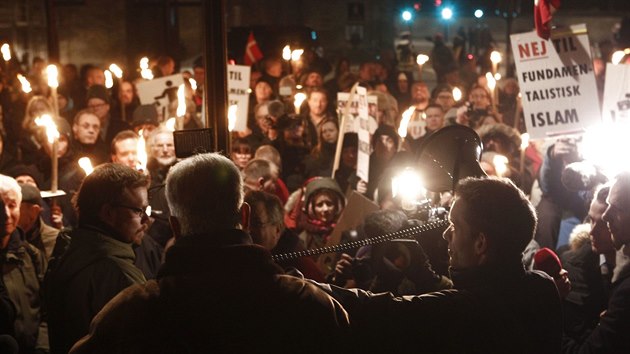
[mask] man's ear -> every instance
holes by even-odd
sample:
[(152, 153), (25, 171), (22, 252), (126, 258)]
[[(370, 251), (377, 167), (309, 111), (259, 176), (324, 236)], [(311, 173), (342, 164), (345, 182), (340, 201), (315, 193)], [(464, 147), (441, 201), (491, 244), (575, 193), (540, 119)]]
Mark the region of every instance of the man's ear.
[(98, 214), (100, 220), (108, 225), (110, 225), (113, 223), (112, 220), (114, 216), (114, 207), (113, 207), (108, 203), (104, 203), (101, 207)]
[(169, 221), (173, 234), (173, 238), (178, 239), (182, 236), (181, 231), (181, 225), (177, 217), (171, 215), (170, 217), (169, 215)]
[(488, 255), (488, 237), (482, 232), (480, 232), (474, 243), (475, 254), (479, 257), (480, 260), (485, 259)]
[(248, 231), (249, 231), (250, 225), (251, 207), (247, 202), (243, 202), (240, 212), (241, 216), (241, 221), (242, 229)]
[(256, 181), (256, 185), (258, 188), (258, 190), (263, 190), (264, 182), (265, 184), (265, 179), (263, 177), (259, 177)]

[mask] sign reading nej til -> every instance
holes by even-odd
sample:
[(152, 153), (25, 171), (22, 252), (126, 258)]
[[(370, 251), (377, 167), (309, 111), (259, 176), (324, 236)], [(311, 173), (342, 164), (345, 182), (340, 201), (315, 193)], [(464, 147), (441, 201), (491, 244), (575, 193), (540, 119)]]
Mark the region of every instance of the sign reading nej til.
[(520, 88), (527, 131), (532, 139), (583, 132), (585, 128), (600, 122), (600, 110), (587, 30), (583, 23), (568, 28), (553, 30), (549, 40), (542, 39), (533, 32), (511, 35), (511, 40)]

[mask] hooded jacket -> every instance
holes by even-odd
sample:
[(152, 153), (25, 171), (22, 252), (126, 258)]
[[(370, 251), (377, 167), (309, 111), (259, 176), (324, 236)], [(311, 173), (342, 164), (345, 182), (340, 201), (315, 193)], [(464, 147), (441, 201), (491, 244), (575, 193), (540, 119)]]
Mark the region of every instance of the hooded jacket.
[(300, 279), (282, 274), (282, 270), (272, 261), (269, 252), (259, 246), (253, 245), (249, 235), (240, 230), (232, 229), (209, 235), (191, 235), (180, 238), (168, 252), (157, 280), (128, 288), (111, 301), (94, 320), (90, 333), (73, 348), (72, 353), (255, 353), (336, 352), (344, 349), (340, 344), (348, 325), (347, 314), (335, 300), (311, 284)]
[(93, 227), (82, 227), (73, 231), (69, 247), (46, 276), (46, 297), (48, 308), (48, 317), (51, 353), (67, 353), (73, 344), (88, 332), (90, 322), (109, 300), (130, 285), (144, 283), (145, 279), (141, 271), (133, 265), (135, 257), (131, 244), (124, 243), (106, 235), (104, 230)]

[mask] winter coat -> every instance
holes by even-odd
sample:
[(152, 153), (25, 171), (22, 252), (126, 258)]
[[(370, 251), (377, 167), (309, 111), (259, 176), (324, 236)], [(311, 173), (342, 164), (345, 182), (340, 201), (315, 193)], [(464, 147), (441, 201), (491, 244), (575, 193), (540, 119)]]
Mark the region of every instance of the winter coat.
[(72, 231), (71, 240), (67, 250), (50, 268), (46, 276), (46, 292), (45, 296), (47, 303), (51, 353), (66, 353), (77, 340), (88, 333), (90, 321), (108, 301), (130, 285), (144, 283), (145, 279), (141, 271), (133, 265), (135, 257), (131, 244), (124, 243), (106, 235), (104, 230), (85, 226)]
[(350, 315), (353, 331), (353, 343), (358, 343), (357, 351), (380, 353), (390, 352), (451, 353), (559, 353), (562, 335), (562, 319), (560, 298), (552, 279), (542, 272), (525, 270), (519, 260), (511, 265), (482, 266), (451, 274), (455, 289), (415, 296), (393, 297), (390, 293), (372, 294), (355, 289), (351, 291), (333, 287), (328, 289), (343, 305)]
[(348, 326), (347, 314), (335, 300), (311, 284), (300, 279), (282, 274), (282, 270), (272, 261), (268, 252), (259, 246), (253, 245), (250, 236), (240, 230), (225, 230), (217, 234), (191, 235), (180, 238), (169, 250), (157, 280), (128, 288), (111, 301), (93, 321), (90, 333), (73, 348), (72, 353), (259, 353), (336, 352), (344, 350), (340, 343)]
[(9, 297), (15, 306), (16, 314), (16, 319), (14, 323), (14, 330), (15, 338), (23, 352), (31, 351), (39, 346), (47, 349), (48, 339), (45, 325), (41, 324), (41, 309), (40, 286), (47, 265), (45, 255), (35, 247), (24, 240), (22, 230), (18, 228), (11, 234), (7, 249), (0, 251), (3, 278)]

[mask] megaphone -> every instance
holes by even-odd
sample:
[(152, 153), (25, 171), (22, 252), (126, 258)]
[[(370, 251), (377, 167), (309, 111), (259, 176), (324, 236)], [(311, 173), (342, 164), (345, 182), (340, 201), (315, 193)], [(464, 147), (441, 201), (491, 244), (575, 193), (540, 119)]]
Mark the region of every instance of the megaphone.
[(487, 176), (481, 167), (479, 163), (481, 157), (482, 147), (481, 139), (473, 129), (462, 125), (453, 125), (439, 129), (427, 138), (420, 147), (417, 160), (418, 170), (422, 174), (426, 190), (434, 192), (444, 192), (454, 190), (459, 180), (468, 177), (478, 177)]

